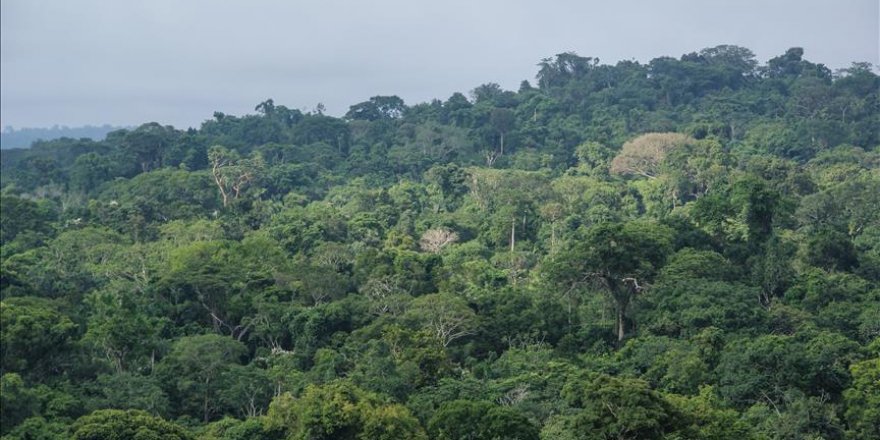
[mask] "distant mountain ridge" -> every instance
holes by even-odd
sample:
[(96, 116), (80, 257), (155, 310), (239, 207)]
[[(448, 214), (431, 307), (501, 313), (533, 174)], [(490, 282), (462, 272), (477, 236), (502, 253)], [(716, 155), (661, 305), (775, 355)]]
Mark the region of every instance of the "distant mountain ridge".
[(30, 148), (33, 142), (39, 140), (51, 140), (65, 137), (78, 139), (83, 138), (90, 138), (94, 140), (102, 140), (108, 132), (131, 127), (126, 127), (112, 126), (108, 124), (100, 126), (95, 126), (89, 125), (76, 127), (60, 126), (57, 125), (50, 128), (25, 128), (15, 129), (11, 127), (5, 127), (0, 134), (0, 148), (4, 149), (23, 148)]

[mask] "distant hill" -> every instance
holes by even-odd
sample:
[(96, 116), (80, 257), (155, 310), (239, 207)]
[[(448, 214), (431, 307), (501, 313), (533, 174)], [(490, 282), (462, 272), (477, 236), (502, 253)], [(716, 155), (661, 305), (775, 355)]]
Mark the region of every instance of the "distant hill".
[(49, 128), (27, 128), (15, 129), (11, 127), (4, 128), (0, 135), (0, 148), (4, 149), (23, 148), (29, 148), (34, 141), (41, 140), (49, 140), (58, 139), (64, 137), (77, 139), (84, 138), (90, 138), (94, 140), (100, 140), (104, 138), (106, 134), (112, 131), (129, 127), (118, 127), (105, 124), (101, 126), (92, 126), (90, 125), (78, 127), (56, 126)]

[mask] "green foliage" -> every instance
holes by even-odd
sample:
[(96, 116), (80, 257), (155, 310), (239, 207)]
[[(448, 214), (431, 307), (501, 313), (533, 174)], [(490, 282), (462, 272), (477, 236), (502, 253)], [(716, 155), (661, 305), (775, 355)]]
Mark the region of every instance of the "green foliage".
[(833, 405), (828, 405), (822, 397), (808, 397), (796, 391), (788, 391), (779, 402), (769, 403), (759, 403), (751, 407), (743, 414), (743, 418), (754, 426), (760, 438), (798, 439), (805, 438), (840, 439), (845, 438), (842, 424)]
[(649, 389), (645, 382), (632, 379), (623, 379), (602, 375), (596, 375), (588, 378), (569, 381), (563, 391), (562, 397), (574, 410), (572, 415), (560, 416), (561, 420), (554, 423), (554, 428), (564, 435), (576, 439), (612, 438), (627, 439), (660, 439), (678, 429), (682, 423), (680, 414), (659, 394)]
[(699, 394), (691, 397), (672, 395), (665, 396), (675, 409), (683, 415), (686, 424), (676, 435), (686, 438), (721, 440), (739, 440), (756, 438), (754, 428), (746, 421), (742, 419), (737, 411), (724, 407), (715, 395), (712, 386), (704, 386), (699, 389)]
[(142, 410), (156, 416), (167, 416), (170, 412), (171, 405), (166, 394), (162, 389), (155, 376), (146, 376), (128, 372), (119, 372), (114, 374), (103, 374), (98, 376), (93, 386), (97, 396), (93, 398), (92, 405), (97, 409), (133, 409)]
[(67, 435), (67, 424), (59, 422), (51, 422), (42, 417), (31, 417), (20, 424), (7, 434), (2, 437), (5, 440), (60, 440), (69, 438)]
[(2, 348), (0, 367), (1, 372), (17, 372), (36, 375), (47, 374), (58, 371), (57, 362), (59, 355), (63, 353), (75, 334), (76, 326), (72, 320), (60, 311), (56, 304), (49, 300), (31, 297), (8, 298), (0, 302), (0, 344)]
[(696, 279), (700, 278), (710, 280), (733, 281), (738, 278), (735, 266), (721, 255), (713, 251), (702, 251), (691, 248), (684, 248), (672, 255), (664, 266), (659, 277), (662, 283), (671, 283), (681, 280)]
[(418, 422), (407, 409), (399, 405), (385, 403), (381, 396), (367, 392), (345, 381), (337, 381), (321, 386), (308, 386), (300, 397), (296, 398), (289, 394), (283, 394), (272, 401), (267, 415), (266, 426), (272, 429), (285, 430), (287, 439), (350, 439), (354, 440), (379, 439), (391, 439), (414, 440), (425, 438), (424, 432)]
[(401, 117), (406, 108), (402, 99), (396, 96), (374, 96), (369, 101), (358, 104), (352, 106), (346, 115), (346, 119), (375, 121), (383, 119), (391, 119)]
[(708, 327), (718, 328), (723, 330), (760, 331), (765, 322), (767, 313), (760, 303), (760, 295), (756, 289), (740, 284), (697, 278), (661, 283), (645, 296), (641, 306), (637, 312), (637, 316), (644, 316), (643, 320), (648, 329), (656, 333), (674, 335), (690, 335)]
[(806, 264), (832, 271), (846, 271), (858, 266), (858, 258), (853, 245), (849, 238), (845, 234), (831, 230), (832, 231), (821, 231), (811, 236), (807, 241), (804, 258)]
[(26, 387), (23, 380), (19, 374), (15, 373), (5, 373), (0, 379), (0, 417), (3, 434), (24, 420), (38, 412), (39, 408), (39, 403), (36, 399), (36, 393)]
[(627, 376), (631, 375), (648, 381), (653, 387), (664, 391), (682, 394), (696, 394), (700, 386), (708, 383), (710, 379), (709, 372), (712, 353), (708, 353), (699, 345), (665, 337), (644, 337), (627, 341), (626, 345), (616, 353), (614, 368), (619, 369), (620, 373)]
[(243, 421), (229, 417), (208, 424), (205, 428), (196, 438), (200, 440), (280, 440), (282, 437), (275, 432), (264, 428), (262, 420), (258, 418), (250, 418)]
[(638, 294), (647, 287), (671, 250), (673, 232), (670, 228), (656, 223), (639, 221), (624, 223), (606, 223), (597, 225), (587, 230), (571, 247), (549, 263), (546, 271), (553, 280), (562, 285), (561, 289), (574, 289), (591, 285), (595, 288), (606, 293), (614, 303), (616, 308), (618, 341), (622, 341), (626, 333), (626, 321), (628, 308)]
[(427, 424), (428, 431), (434, 439), (443, 440), (463, 439), (488, 440), (501, 438), (515, 440), (538, 440), (538, 430), (524, 417), (513, 410), (483, 401), (454, 400), (443, 404)]
[(846, 405), (845, 417), (849, 424), (849, 435), (855, 439), (867, 439), (880, 436), (880, 356), (875, 358), (852, 364), (850, 368), (853, 380), (852, 386), (843, 392)]
[(112, 164), (109, 158), (93, 152), (81, 155), (77, 157), (70, 172), (70, 184), (72, 188), (85, 192), (90, 192), (95, 190), (102, 184), (110, 179), (113, 173)]
[(804, 343), (791, 336), (770, 335), (758, 337), (752, 341), (738, 341), (725, 347), (716, 371), (721, 379), (718, 390), (720, 395), (733, 404), (740, 405), (762, 402), (769, 405), (778, 404), (789, 390), (798, 390), (811, 396), (839, 395), (850, 381), (845, 367), (855, 360), (857, 344), (838, 334), (820, 332)]
[[(111, 290), (96, 291), (86, 300), (91, 303), (93, 311), (88, 323), (88, 329), (81, 340), (94, 347), (95, 351), (102, 352), (118, 373), (130, 367), (132, 363), (142, 362), (156, 347), (156, 338), (162, 325), (161, 320), (149, 316), (144, 310), (148, 308), (142, 299), (127, 291)], [(129, 285), (123, 285), (122, 288), (134, 288)]]
[(121, 440), (125, 439), (140, 440), (186, 440), (195, 438), (180, 426), (152, 416), (145, 412), (136, 410), (100, 410), (80, 418), (70, 427), (70, 438), (77, 440)]
[(12, 195), (2, 194), (0, 198), (0, 209), (4, 213), (0, 220), (0, 244), (6, 245), (14, 240), (21, 234), (27, 234), (31, 236), (28, 241), (32, 241), (52, 232), (49, 222), (52, 218), (51, 212), (45, 203), (39, 203)]
[(490, 82), (443, 100), (407, 105), (397, 96), (377, 96), (351, 106), (344, 118), (289, 109), (268, 98), (243, 117), (220, 113), (189, 131), (153, 123), (109, 133), (103, 141), (60, 139), (0, 153), (0, 426), (2, 439), (127, 438), (281, 439), (292, 438), (779, 439), (877, 437), (876, 360), (880, 321), (880, 155), (880, 77), (864, 62), (833, 73), (795, 47), (761, 65), (747, 48), (723, 45), (672, 57), (604, 64), (595, 58), (565, 52), (540, 61), (534, 86), (525, 80), (515, 92)]
[(178, 411), (191, 414), (199, 414), (206, 423), (224, 410), (219, 394), (229, 387), (226, 373), (236, 366), (246, 350), (242, 344), (228, 337), (213, 334), (182, 337), (175, 342), (170, 352), (157, 367), (157, 372), (163, 383), (165, 389)]

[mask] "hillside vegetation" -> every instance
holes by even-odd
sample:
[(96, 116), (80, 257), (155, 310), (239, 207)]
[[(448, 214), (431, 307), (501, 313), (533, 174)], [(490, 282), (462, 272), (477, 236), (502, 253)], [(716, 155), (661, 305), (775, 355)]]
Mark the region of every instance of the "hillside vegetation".
[(62, 139), (2, 153), (0, 432), (2, 439), (486, 439), (880, 439), (880, 77), (861, 62), (837, 73), (805, 59), (797, 47), (760, 65), (747, 48), (720, 46), (676, 57), (609, 65), (568, 52), (540, 61), (536, 80), (512, 92), (490, 83), (446, 99), (408, 106), (397, 96), (378, 96), (354, 105), (343, 118), (296, 110), (266, 100), (244, 117), (216, 113), (198, 128), (184, 131), (154, 123), (110, 133), (102, 141)]

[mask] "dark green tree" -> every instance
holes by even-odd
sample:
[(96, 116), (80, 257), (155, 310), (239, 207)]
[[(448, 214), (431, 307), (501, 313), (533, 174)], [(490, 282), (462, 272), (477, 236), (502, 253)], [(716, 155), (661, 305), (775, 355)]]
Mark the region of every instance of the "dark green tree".
[(482, 401), (455, 400), (443, 404), (428, 423), (427, 428), (432, 438), (439, 440), (455, 440), (462, 439), (485, 440), (502, 439), (519, 440), (538, 440), (538, 431), (530, 421), (520, 414), (509, 408)]
[(632, 379), (623, 379), (602, 375), (595, 375), (589, 378), (573, 380), (566, 384), (562, 395), (568, 405), (576, 410), (572, 415), (560, 416), (545, 427), (545, 432), (564, 435), (573, 439), (662, 439), (680, 429), (683, 423), (682, 417), (674, 407), (659, 394), (649, 389), (644, 381)]
[(562, 289), (595, 289), (607, 295), (614, 304), (616, 316), (616, 333), (618, 341), (622, 342), (628, 332), (627, 324), (629, 307), (638, 295), (647, 288), (671, 250), (673, 231), (669, 228), (655, 223), (639, 222), (599, 224), (585, 231), (582, 236), (547, 264), (544, 271)]
[(206, 423), (225, 411), (220, 394), (229, 387), (224, 381), (225, 374), (239, 364), (246, 351), (244, 345), (228, 337), (210, 334), (184, 337), (175, 342), (170, 352), (157, 367), (157, 375), (161, 378), (165, 389), (178, 412), (186, 414), (199, 415)]
[(373, 96), (368, 101), (353, 105), (346, 114), (345, 118), (351, 120), (364, 120), (373, 121), (389, 119), (398, 119), (404, 114), (406, 107), (403, 100), (397, 96)]

